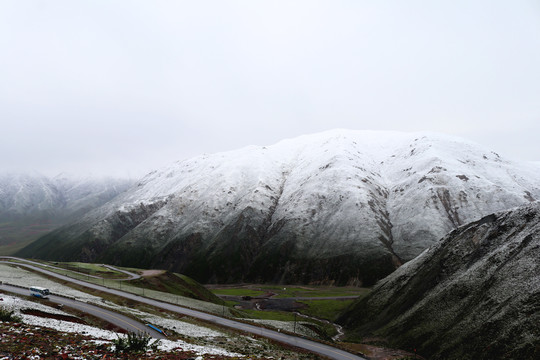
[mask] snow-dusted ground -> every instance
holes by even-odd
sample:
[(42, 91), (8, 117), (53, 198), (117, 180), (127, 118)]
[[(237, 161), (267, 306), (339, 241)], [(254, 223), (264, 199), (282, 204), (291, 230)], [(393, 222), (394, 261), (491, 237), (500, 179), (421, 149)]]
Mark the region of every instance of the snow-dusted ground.
[(38, 286), (44, 287), (49, 289), (51, 293), (73, 298), (79, 301), (87, 301), (102, 304), (101, 298), (79, 291), (53, 281), (34, 273), (28, 271), (16, 266), (11, 266), (4, 264), (0, 264), (0, 281), (25, 287)]
[[(99, 304), (101, 306), (106, 306), (115, 309), (132, 311), (132, 310), (107, 301), (103, 301), (102, 298), (71, 288), (15, 266), (9, 266), (4, 264), (0, 264), (0, 281), (14, 284), (25, 287), (29, 287), (38, 285), (49, 289), (51, 293), (73, 298), (77, 300), (82, 301)], [(164, 301), (187, 307), (209, 312), (218, 313), (222, 313), (222, 306), (202, 301), (157, 291), (145, 290), (144, 295), (157, 300)], [(104, 284), (116, 288), (120, 288), (124, 291), (135, 293), (140, 295), (142, 290), (124, 283), (120, 286), (118, 281), (112, 281), (108, 280)], [(89, 279), (95, 283), (100, 284), (103, 282)]]
[[(177, 319), (171, 314), (163, 313), (163, 316), (159, 316), (116, 304), (98, 297), (76, 290), (47, 279), (36, 274), (17, 267), (0, 264), (0, 281), (27, 287), (37, 285), (49, 288), (52, 293), (71, 297), (81, 301), (97, 304), (118, 312), (131, 314), (140, 319), (166, 330), (171, 330), (192, 342), (161, 340), (159, 348), (165, 351), (180, 348), (186, 351), (193, 351), (199, 354), (211, 354), (233, 356), (241, 356), (242, 349), (246, 351), (250, 348), (264, 348), (267, 341), (254, 339), (248, 336), (237, 335), (184, 321)], [(81, 324), (51, 319), (46, 319), (30, 315), (20, 314), (25, 323), (42, 327), (47, 327), (67, 332), (75, 332), (109, 341), (118, 338), (116, 333)], [(25, 308), (30, 308), (50, 313), (69, 315), (63, 311), (34, 302), (27, 301), (14, 296), (0, 295), (4, 299), (0, 304), (18, 310)], [(261, 324), (292, 332), (296, 330), (296, 334), (317, 337), (310, 329), (297, 323), (295, 330), (293, 322), (261, 320), (248, 320)], [(223, 343), (234, 346), (235, 351), (231, 351), (212, 345), (216, 339), (224, 340)], [(161, 300), (167, 297), (165, 293), (161, 293)], [(201, 301), (196, 301), (197, 306), (200, 303), (209, 304)], [(193, 305), (187, 298), (186, 303)], [(182, 300), (178, 301), (182, 306)], [(153, 295), (145, 293), (146, 296)]]
[[(17, 297), (6, 295), (1, 295), (2, 301), (0, 305), (16, 312), (22, 319), (23, 323), (40, 327), (50, 328), (65, 332), (77, 333), (90, 336), (96, 339), (111, 341), (117, 339), (118, 335), (116, 332), (100, 329), (92, 326), (65, 321), (19, 313), (21, 309), (33, 309), (56, 314), (71, 315), (63, 311), (34, 302), (28, 301)], [(195, 345), (181, 340), (172, 341), (164, 339), (159, 341), (158, 349), (164, 351), (171, 351), (175, 349), (181, 349), (185, 351), (192, 351), (198, 354), (210, 354), (230, 356), (244, 356), (240, 354), (231, 352), (219, 347)], [(184, 328), (191, 336), (210, 337), (215, 337), (216, 334), (223, 335), (211, 330), (202, 327), (189, 324), (190, 326), (183, 326), (176, 328), (184, 334)], [(181, 321), (171, 322), (169, 320), (168, 325), (174, 324), (178, 326), (182, 323)], [(149, 319), (156, 320), (158, 317), (148, 316)]]
[[(187, 322), (156, 316), (110, 302), (98, 297), (68, 287), (42, 277), (37, 274), (27, 271), (21, 268), (0, 264), (0, 281), (27, 287), (38, 285), (47, 288), (54, 294), (75, 298), (77, 300), (97, 304), (124, 313), (130, 313), (157, 326), (168, 329), (173, 329), (185, 336), (196, 338), (209, 338), (223, 336), (223, 334)], [(144, 296), (158, 300), (163, 301), (198, 310), (221, 315), (231, 316), (229, 309), (220, 305), (167, 293), (145, 289)], [(294, 322), (250, 319), (242, 319), (283, 330), (293, 332)], [(312, 337), (317, 337), (310, 329), (297, 323), (296, 328), (296, 333)], [(127, 291), (141, 295), (141, 289), (131, 286), (124, 282), (121, 289)], [(118, 289), (118, 282), (108, 281), (104, 283)], [(101, 281), (89, 280), (101, 285)]]
[(64, 315), (70, 316), (70, 314), (64, 311), (35, 302), (25, 300), (19, 297), (7, 295), (0, 295), (2, 299), (1, 306), (11, 310), (14, 310), (16, 314), (22, 318), (22, 322), (26, 324), (56, 329), (57, 330), (66, 332), (79, 333), (101, 339), (105, 339), (109, 340), (116, 339), (116, 333), (114, 332), (100, 329), (90, 326), (67, 321), (64, 321), (25, 314), (21, 313), (21, 309), (31, 309), (53, 314)]

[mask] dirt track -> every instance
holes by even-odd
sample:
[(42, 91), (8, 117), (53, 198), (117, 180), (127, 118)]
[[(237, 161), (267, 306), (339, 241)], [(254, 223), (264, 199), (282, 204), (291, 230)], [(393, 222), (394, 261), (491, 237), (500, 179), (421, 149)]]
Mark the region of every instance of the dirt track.
[(166, 272), (165, 270), (146, 270), (142, 272), (141, 276), (144, 277), (149, 277), (158, 276)]

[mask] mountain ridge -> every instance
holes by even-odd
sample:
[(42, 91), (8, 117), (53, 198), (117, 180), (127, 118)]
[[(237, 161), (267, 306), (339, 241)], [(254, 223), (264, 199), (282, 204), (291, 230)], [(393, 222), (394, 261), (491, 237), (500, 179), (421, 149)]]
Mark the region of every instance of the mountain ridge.
[(462, 226), (446, 235), (443, 239), (378, 283), (370, 294), (353, 305), (338, 320), (347, 330), (350, 337), (357, 339), (375, 337), (388, 340), (389, 345), (417, 349), (419, 353), (432, 359), (537, 359), (540, 351), (538, 320), (540, 315), (540, 262), (540, 202), (536, 202), (489, 215), (479, 220)]
[(55, 257), (45, 249), (54, 244), (58, 250), (56, 255), (93, 261), (106, 261), (126, 265), (164, 266), (172, 270), (184, 272), (200, 281), (225, 282), (239, 281), (310, 282), (369, 284), (391, 272), (402, 263), (413, 258), (449, 231), (464, 223), (496, 211), (523, 204), (540, 198), (539, 164), (527, 162), (512, 162), (473, 143), (453, 137), (431, 133), (406, 133), (335, 130), (286, 140), (264, 148), (256, 146), (184, 160), (158, 171), (151, 172), (128, 191), (74, 223), (41, 239), (41, 243), (26, 249), (18, 255)]

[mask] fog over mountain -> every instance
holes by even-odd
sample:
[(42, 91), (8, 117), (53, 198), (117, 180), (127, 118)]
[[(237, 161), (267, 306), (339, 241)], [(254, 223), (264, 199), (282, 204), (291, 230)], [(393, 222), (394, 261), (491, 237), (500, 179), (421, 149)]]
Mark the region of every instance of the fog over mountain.
[(19, 255), (55, 259), (102, 261), (129, 266), (161, 267), (186, 273), (202, 281), (223, 282), (254, 281), (370, 284), (390, 273), (405, 261), (413, 258), (448, 232), (463, 224), (494, 212), (540, 199), (540, 167), (538, 163), (508, 161), (491, 151), (462, 139), (430, 133), (402, 133), (336, 130), (283, 141), (269, 147), (249, 147), (230, 152), (199, 156), (150, 173), (129, 190), (75, 222), (49, 234), (22, 251)]
[(52, 177), (48, 177), (35, 172), (30, 173), (0, 173), (0, 246), (17, 246), (21, 243), (33, 240), (54, 228), (74, 220), (83, 215), (90, 210), (102, 205), (124, 191), (132, 185), (133, 180), (63, 174)]

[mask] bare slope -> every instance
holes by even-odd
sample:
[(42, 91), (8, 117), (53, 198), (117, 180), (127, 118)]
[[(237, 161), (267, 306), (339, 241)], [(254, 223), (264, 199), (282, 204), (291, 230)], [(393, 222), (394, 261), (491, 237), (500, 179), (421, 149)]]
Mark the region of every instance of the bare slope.
[(459, 225), (493, 212), (526, 203), (540, 197), (540, 166), (532, 163), (517, 163), (502, 159), (496, 154), (461, 139), (426, 133), (361, 132), (337, 130), (283, 141), (270, 147), (251, 147), (229, 152), (202, 156), (177, 163), (168, 168), (150, 173), (129, 191), (72, 225), (52, 233), (19, 254), (25, 256), (111, 262), (124, 265), (162, 267), (188, 274), (200, 281), (225, 282), (239, 281), (310, 282), (369, 284), (393, 271), (399, 264), (414, 257), (446, 233)]
[(487, 217), (451, 232), (440, 242), (381, 281), (369, 295), (354, 305), (339, 321), (348, 328), (351, 338), (385, 337), (393, 347), (418, 349), (419, 353), (432, 359), (538, 359), (540, 355), (540, 262), (540, 203), (533, 204)]

